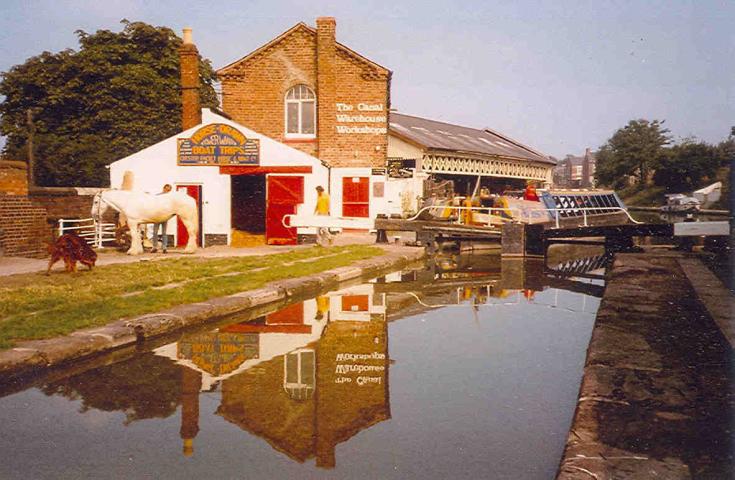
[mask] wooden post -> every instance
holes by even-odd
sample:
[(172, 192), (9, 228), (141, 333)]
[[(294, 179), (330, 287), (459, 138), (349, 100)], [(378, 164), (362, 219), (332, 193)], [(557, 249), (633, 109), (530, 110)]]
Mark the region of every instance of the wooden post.
[(35, 167), (34, 144), (35, 126), (34, 128), (32, 109), (28, 108), (26, 112), (28, 132), (28, 139), (27, 143), (28, 153), (28, 162), (27, 173), (28, 189), (35, 186), (35, 172), (34, 174)]
[[(388, 241), (387, 234), (385, 229), (377, 229), (376, 242), (377, 243), (388, 243)], [(383, 214), (379, 214), (378, 213), (377, 218), (387, 218), (387, 215)]]

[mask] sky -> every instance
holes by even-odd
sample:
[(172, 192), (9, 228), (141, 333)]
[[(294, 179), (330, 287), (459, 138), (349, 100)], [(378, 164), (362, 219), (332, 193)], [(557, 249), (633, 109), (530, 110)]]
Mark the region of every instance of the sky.
[(237, 60), (301, 21), (313, 26), (320, 15), (337, 18), (337, 41), (393, 71), (391, 106), (400, 112), (476, 128), (489, 127), (557, 158), (597, 148), (632, 119), (664, 120), (675, 140), (694, 137), (714, 144), (726, 138), (735, 122), (735, 1), (595, 1), (591, 2), (477, 1), (333, 1), (223, 0), (215, 2), (177, 0), (0, 0), (0, 72), (37, 54), (79, 48), (75, 31), (122, 30), (121, 19), (169, 27), (180, 33), (183, 27), (191, 27), (199, 52), (218, 68)]

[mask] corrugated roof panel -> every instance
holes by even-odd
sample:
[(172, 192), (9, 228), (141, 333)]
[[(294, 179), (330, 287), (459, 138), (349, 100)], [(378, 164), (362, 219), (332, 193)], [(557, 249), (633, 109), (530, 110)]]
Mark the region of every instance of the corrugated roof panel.
[(499, 155), (547, 163), (555, 163), (546, 156), (537, 152), (533, 149), (501, 135), (496, 132), (465, 127), (403, 114), (390, 112), (390, 128), (396, 132), (427, 148), (473, 152), (491, 155)]

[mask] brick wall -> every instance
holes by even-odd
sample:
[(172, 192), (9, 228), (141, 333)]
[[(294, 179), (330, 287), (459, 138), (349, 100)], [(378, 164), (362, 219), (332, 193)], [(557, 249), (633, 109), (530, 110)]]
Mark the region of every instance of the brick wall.
[(49, 218), (52, 222), (62, 218), (72, 219), (87, 218), (91, 217), (91, 208), (94, 196), (93, 194), (79, 194), (75, 188), (53, 187), (36, 187), (30, 190), (30, 198), (45, 208)]
[(2, 195), (0, 199), (0, 250), (6, 256), (15, 256), (33, 258), (42, 258), (47, 256), (46, 243), (52, 240), (51, 232), (46, 219), (46, 210), (39, 204), (32, 201), (26, 196)]
[[(387, 133), (338, 133), (337, 127), (368, 127), (381, 129), (387, 132), (390, 76), (391, 72), (361, 57), (347, 48), (335, 43), (336, 27), (334, 19), (328, 17), (317, 20), (317, 30), (300, 23), (278, 38), (237, 62), (218, 71), (222, 83), (224, 111), (236, 121), (252, 129), (317, 157), (336, 167), (382, 167), (385, 163), (387, 148)], [(298, 140), (285, 137), (285, 95), (290, 88), (302, 83), (314, 90), (317, 96), (317, 135), (315, 139)], [(383, 118), (377, 122), (345, 122), (336, 120), (338, 114), (371, 116)], [(380, 106), (383, 110), (359, 110), (360, 104)], [(337, 103), (353, 107), (351, 111), (338, 111)]]
[(15, 195), (24, 195), (28, 194), (27, 165), (25, 162), (2, 160), (0, 163), (0, 194)]

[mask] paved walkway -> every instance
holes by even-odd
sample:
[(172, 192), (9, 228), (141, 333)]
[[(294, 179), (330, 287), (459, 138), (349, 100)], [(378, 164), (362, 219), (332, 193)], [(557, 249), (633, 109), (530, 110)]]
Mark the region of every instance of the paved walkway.
[[(264, 255), (279, 253), (296, 249), (312, 248), (314, 245), (280, 246), (274, 246), (265, 245), (261, 246), (237, 248), (226, 246), (216, 246), (199, 249), (195, 254), (184, 254), (182, 250), (170, 249), (168, 254), (154, 253), (146, 253), (136, 256), (131, 256), (111, 248), (105, 249), (98, 252), (97, 266), (110, 264), (155, 261), (170, 258), (192, 257), (205, 258), (218, 258), (222, 257)], [(48, 259), (32, 259), (16, 257), (6, 257), (0, 256), (0, 276), (4, 276), (16, 274), (38, 272), (45, 272), (48, 266)], [(336, 235), (333, 245), (368, 244), (375, 243), (375, 234), (349, 232)], [(64, 270), (64, 264), (60, 260), (52, 267), (53, 271)], [(78, 265), (82, 270), (86, 269), (86, 267)]]

